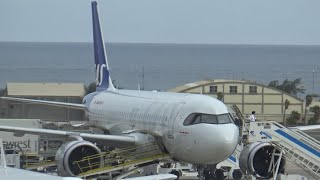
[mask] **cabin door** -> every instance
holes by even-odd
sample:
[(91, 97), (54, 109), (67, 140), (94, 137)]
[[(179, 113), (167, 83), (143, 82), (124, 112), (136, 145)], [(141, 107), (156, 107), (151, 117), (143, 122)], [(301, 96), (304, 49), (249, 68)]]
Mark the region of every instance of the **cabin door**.
[(181, 103), (176, 104), (172, 105), (173, 110), (172, 110), (168, 120), (168, 126), (169, 130), (168, 135), (169, 138), (174, 138), (175, 130), (175, 122), (179, 120), (179, 118), (181, 118), (180, 114), (178, 117), (178, 115), (181, 109), (184, 104), (184, 103), (181, 102)]

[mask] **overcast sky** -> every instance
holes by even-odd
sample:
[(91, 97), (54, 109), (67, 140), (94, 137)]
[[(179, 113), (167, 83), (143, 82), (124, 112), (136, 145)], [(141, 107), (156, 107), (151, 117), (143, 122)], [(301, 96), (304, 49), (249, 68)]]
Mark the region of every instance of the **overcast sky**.
[[(189, 43), (230, 44), (285, 44), (320, 45), (320, 0), (106, 0), (97, 2), (102, 23), (105, 40), (109, 42), (137, 42), (160, 43)], [(29, 41), (52, 42), (92, 42), (91, 27), (91, 9), (89, 0), (0, 0), (0, 41)]]

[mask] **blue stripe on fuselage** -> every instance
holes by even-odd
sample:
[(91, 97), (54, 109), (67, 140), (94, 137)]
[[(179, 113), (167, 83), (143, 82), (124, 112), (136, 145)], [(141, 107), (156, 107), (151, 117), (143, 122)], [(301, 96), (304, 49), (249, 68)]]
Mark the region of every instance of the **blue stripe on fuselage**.
[(232, 156), (231, 156), (228, 158), (234, 162), (236, 162), (236, 158)]

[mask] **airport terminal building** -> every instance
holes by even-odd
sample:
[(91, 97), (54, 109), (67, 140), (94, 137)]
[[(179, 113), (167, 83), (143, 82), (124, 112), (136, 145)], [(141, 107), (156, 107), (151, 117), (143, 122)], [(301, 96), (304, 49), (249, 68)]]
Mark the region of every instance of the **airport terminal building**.
[(304, 100), (298, 98), (280, 90), (250, 81), (228, 80), (207, 80), (205, 81), (200, 81), (187, 84), (180, 86), (168, 91), (175, 92), (200, 93), (218, 98), (218, 94), (223, 102), (228, 105), (237, 105), (240, 111), (245, 115), (249, 116), (253, 110), (256, 112), (257, 119), (262, 120), (274, 120), (280, 122), (283, 120), (283, 115), (285, 107), (284, 104), (286, 99), (290, 101), (290, 105), (286, 113), (290, 115), (291, 111), (296, 111), (303, 114), (304, 110)]

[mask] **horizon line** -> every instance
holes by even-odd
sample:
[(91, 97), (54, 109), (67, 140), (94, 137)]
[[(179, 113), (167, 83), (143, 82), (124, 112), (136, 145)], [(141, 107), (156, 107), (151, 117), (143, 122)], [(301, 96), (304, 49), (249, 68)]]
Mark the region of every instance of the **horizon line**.
[[(163, 45), (167, 45), (165, 44), (172, 45), (235, 45), (254, 46), (320, 46), (320, 44), (259, 44), (251, 43), (253, 44), (241, 43), (182, 43), (164, 42), (105, 42), (105, 44), (111, 43), (112, 44), (146, 44)], [(1, 41), (0, 39), (0, 43), (45, 43), (60, 44), (64, 43), (69, 44), (91, 44), (94, 42), (80, 41), (75, 42), (59, 41)]]

